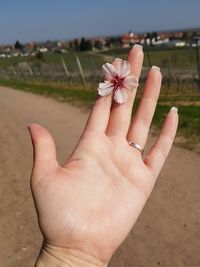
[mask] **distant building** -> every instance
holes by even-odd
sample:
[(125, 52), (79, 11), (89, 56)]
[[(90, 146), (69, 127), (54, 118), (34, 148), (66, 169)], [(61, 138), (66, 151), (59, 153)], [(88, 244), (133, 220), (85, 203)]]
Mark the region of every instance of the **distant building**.
[(131, 47), (132, 46), (136, 43), (141, 43), (143, 39), (143, 37), (144, 36), (135, 34), (131, 31), (129, 31), (129, 33), (123, 35), (121, 38), (122, 47), (125, 48)]
[(106, 42), (105, 38), (103, 37), (94, 37), (96, 38), (91, 38), (90, 40), (94, 51), (95, 49), (99, 50), (98, 49), (100, 50), (105, 48)]
[(40, 51), (38, 52), (44, 53), (48, 52), (48, 48), (44, 47), (37, 49)]

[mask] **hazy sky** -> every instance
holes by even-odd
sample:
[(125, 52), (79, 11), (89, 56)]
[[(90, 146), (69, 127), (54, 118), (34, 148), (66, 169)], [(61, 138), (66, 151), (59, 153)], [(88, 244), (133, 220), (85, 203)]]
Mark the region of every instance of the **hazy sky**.
[(137, 32), (174, 29), (196, 27), (200, 27), (200, 0), (140, 0), (136, 1), (132, 0), (59, 0), (17, 0), (7, 0), (1, 2), (0, 9), (0, 43), (12, 43), (18, 39), (23, 42), (30, 41), (38, 41), (50, 39), (68, 39), (76, 37), (120, 34), (130, 30)]

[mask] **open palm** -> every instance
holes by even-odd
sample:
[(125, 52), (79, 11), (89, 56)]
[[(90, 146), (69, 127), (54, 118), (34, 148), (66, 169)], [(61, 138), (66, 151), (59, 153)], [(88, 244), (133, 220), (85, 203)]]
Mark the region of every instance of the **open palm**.
[[(153, 67), (149, 72), (143, 95), (138, 109), (131, 123), (130, 123), (132, 107), (137, 90), (130, 91), (127, 103), (120, 105), (113, 102), (113, 94), (106, 97), (97, 97), (84, 131), (76, 147), (70, 157), (62, 167), (58, 165), (56, 158), (55, 144), (51, 135), (43, 127), (33, 123), (29, 127), (34, 147), (34, 164), (31, 182), (31, 186), (38, 216), (39, 225), (44, 237), (46, 246), (64, 249), (81, 251), (106, 264), (119, 246), (131, 230), (152, 190), (156, 179), (171, 147), (177, 129), (178, 119), (176, 109), (172, 109), (168, 114), (158, 139), (150, 151), (143, 160), (140, 151), (128, 145), (128, 141), (132, 141), (144, 147), (148, 136), (149, 129), (156, 105), (161, 83), (161, 74), (158, 68)], [(131, 72), (139, 78), (143, 60), (143, 52), (139, 46), (135, 46), (129, 53), (128, 60), (131, 65)], [(115, 67), (120, 64), (120, 60), (116, 59), (113, 63)]]

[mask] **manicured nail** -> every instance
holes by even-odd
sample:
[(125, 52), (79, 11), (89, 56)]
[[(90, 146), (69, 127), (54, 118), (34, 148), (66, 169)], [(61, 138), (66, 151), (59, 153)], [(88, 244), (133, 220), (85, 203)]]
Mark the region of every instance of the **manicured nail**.
[(160, 71), (160, 67), (153, 65), (151, 68), (151, 70), (153, 70)]
[(115, 61), (121, 62), (124, 61), (120, 58), (115, 58), (114, 62)]
[(143, 46), (139, 44), (134, 44), (133, 49), (137, 48), (138, 49), (143, 50)]
[(172, 111), (178, 112), (178, 108), (177, 107), (173, 107), (169, 110)]

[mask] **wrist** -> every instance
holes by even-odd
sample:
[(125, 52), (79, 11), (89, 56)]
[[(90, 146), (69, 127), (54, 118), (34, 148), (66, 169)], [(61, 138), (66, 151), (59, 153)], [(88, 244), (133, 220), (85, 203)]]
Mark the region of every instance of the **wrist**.
[(45, 245), (41, 250), (40, 254), (35, 265), (35, 267), (107, 267), (107, 263), (103, 262), (88, 254), (79, 250), (73, 249), (60, 248), (47, 244), (45, 244)]

